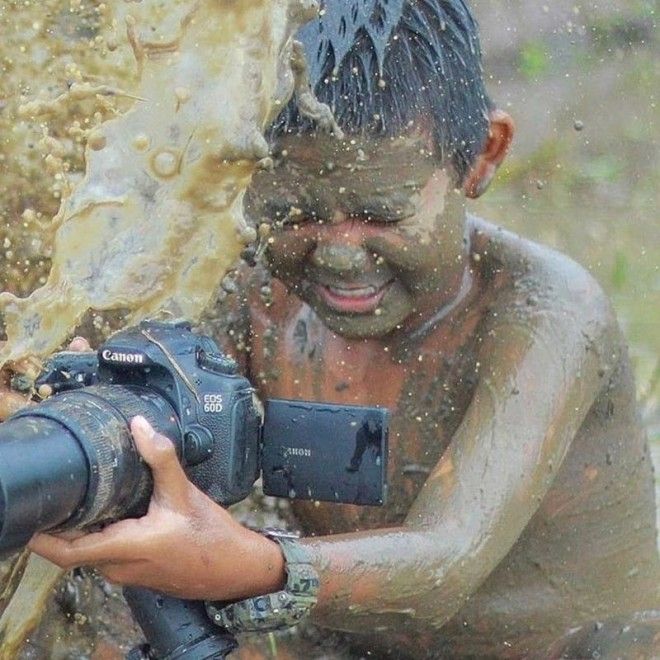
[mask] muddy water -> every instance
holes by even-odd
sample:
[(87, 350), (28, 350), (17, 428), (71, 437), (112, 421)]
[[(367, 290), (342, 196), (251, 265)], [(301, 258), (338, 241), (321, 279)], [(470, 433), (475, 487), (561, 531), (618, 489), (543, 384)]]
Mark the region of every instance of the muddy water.
[[(128, 323), (156, 315), (197, 319), (218, 283), (257, 232), (246, 224), (242, 210), (243, 194), (257, 166), (268, 166), (268, 146), (261, 134), (298, 87), (302, 97), (301, 110), (332, 125), (330, 114), (305, 93), (305, 64), (294, 57), (293, 33), (317, 12), (315, 0), (150, 0), (112, 3), (54, 2), (2, 2), (0, 9), (4, 40), (0, 47), (4, 70), (0, 100), (2, 184), (3, 263), (0, 308), (8, 341), (0, 348), (0, 366), (28, 355), (44, 356), (59, 347), (87, 311), (123, 309)], [(60, 570), (32, 556), (22, 574), (23, 562), (3, 587), (4, 612), (0, 621), (1, 658), (14, 657), (29, 631), (37, 624)], [(19, 296), (42, 284), (26, 298)]]
[[(246, 2), (181, 0), (165, 3), (154, 0), (140, 3), (116, 3), (113, 15), (105, 17), (105, 27), (117, 33), (116, 37), (105, 36), (100, 24), (91, 29), (90, 38), (107, 44), (111, 38), (127, 42), (134, 57), (129, 69), (135, 73), (135, 83), (125, 78), (120, 86), (101, 75), (92, 77), (83, 73), (59, 97), (29, 101), (18, 108), (18, 115), (43, 122), (46, 132), (51, 119), (71, 116), (71, 106), (87, 99), (119, 98), (132, 102), (129, 110), (113, 109), (111, 118), (97, 117), (88, 130), (80, 125), (80, 137), (85, 143), (85, 174), (75, 185), (66, 182), (66, 148), (52, 136), (43, 146), (49, 151), (44, 163), (59, 175), (61, 206), (48, 229), (54, 232), (50, 270), (46, 283), (24, 300), (8, 292), (0, 296), (8, 342), (0, 354), (0, 364), (32, 354), (45, 355), (62, 343), (87, 310), (130, 309), (128, 323), (159, 314), (196, 319), (218, 283), (246, 244), (257, 237), (254, 229), (247, 226), (242, 213), (242, 196), (259, 161), (265, 164), (269, 149), (261, 133), (293, 92), (295, 80), (291, 64), (293, 31), (316, 13), (314, 3), (307, 0)], [(22, 218), (33, 219), (33, 210), (26, 210)]]
[(70, 85), (102, 81), (109, 89), (130, 88), (135, 84), (137, 71), (128, 41), (122, 38), (122, 26), (114, 23), (107, 6), (99, 2), (71, 2), (59, 0), (28, 1), (2, 0), (0, 4), (0, 29), (2, 36), (0, 47), (0, 136), (0, 289), (25, 295), (38, 285), (45, 283), (51, 250), (52, 221), (68, 186), (78, 181), (84, 168), (85, 131), (113, 116), (115, 110), (128, 110), (132, 101), (111, 94), (72, 99), (50, 114), (46, 123), (42, 117), (22, 115), (18, 109), (29, 101), (54, 99), (66, 92)]

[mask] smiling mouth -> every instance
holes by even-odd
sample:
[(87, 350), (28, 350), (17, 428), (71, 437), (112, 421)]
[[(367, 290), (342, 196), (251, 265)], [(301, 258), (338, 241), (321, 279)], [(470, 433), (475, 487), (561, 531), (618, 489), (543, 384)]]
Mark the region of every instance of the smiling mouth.
[(390, 281), (378, 287), (373, 285), (361, 286), (334, 286), (317, 284), (316, 289), (319, 295), (326, 305), (335, 311), (342, 313), (359, 314), (367, 314), (375, 312), (392, 282)]

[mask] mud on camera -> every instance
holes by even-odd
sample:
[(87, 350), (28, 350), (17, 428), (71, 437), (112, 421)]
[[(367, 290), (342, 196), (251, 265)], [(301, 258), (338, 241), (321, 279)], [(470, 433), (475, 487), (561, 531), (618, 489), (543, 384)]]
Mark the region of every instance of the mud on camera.
[(131, 417), (142, 414), (159, 431), (172, 440), (180, 460), (192, 482), (220, 504), (227, 505), (246, 498), (260, 474), (267, 495), (368, 505), (383, 504), (386, 494), (388, 412), (384, 409), (301, 401), (265, 400), (263, 408), (249, 380), (240, 374), (236, 362), (221, 352), (210, 338), (193, 333), (187, 323), (163, 323), (148, 321), (114, 335), (94, 353), (62, 352), (51, 357), (36, 386), (48, 385), (53, 397), (21, 411), (0, 425), (0, 552), (5, 554), (26, 544), (36, 531), (79, 528), (144, 513), (151, 493), (151, 475), (133, 445), (129, 425)]

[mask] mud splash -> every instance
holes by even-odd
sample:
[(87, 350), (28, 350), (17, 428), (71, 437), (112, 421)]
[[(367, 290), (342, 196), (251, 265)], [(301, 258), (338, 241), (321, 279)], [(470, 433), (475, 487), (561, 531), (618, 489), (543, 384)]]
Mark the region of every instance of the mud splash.
[[(129, 310), (128, 323), (157, 314), (197, 319), (219, 282), (257, 232), (246, 224), (242, 212), (243, 194), (256, 168), (269, 166), (268, 147), (261, 132), (296, 91), (301, 111), (327, 128), (338, 131), (328, 109), (312, 99), (303, 58), (292, 37), (299, 26), (317, 14), (316, 0), (154, 0), (114, 3), (50, 0), (40, 4), (1, 2), (0, 21), (8, 36), (2, 47), (7, 75), (0, 86), (0, 125), (8, 136), (0, 152), (1, 184), (9, 193), (0, 209), (0, 233), (5, 259), (0, 306), (8, 339), (0, 351), (0, 366), (27, 356), (44, 356), (59, 346), (88, 310)], [(2, 602), (9, 602), (0, 621), (0, 658), (13, 658), (40, 616), (61, 570), (36, 558), (25, 556), (3, 580)], [(51, 223), (47, 218), (58, 202), (60, 207)], [(37, 98), (27, 99), (35, 89), (43, 90)], [(18, 297), (41, 285), (26, 298)]]
[(268, 164), (268, 147), (261, 133), (294, 91), (296, 79), (306, 78), (297, 67), (292, 68), (293, 44), (291, 37), (299, 25), (313, 16), (317, 8), (313, 0), (266, 0), (251, 2), (177, 0), (169, 2), (122, 3), (106, 21), (119, 35), (122, 24), (135, 61), (136, 83), (122, 87), (81, 76), (66, 92), (51, 100), (37, 100), (22, 105), (21, 115), (48, 123), (70, 114), (69, 107), (91, 99), (98, 104), (113, 98), (133, 104), (126, 112), (113, 107), (114, 118), (105, 120), (96, 111), (97, 126), (80, 132), (85, 142), (86, 175), (70, 189), (66, 183), (64, 149), (56, 138), (47, 135), (49, 168), (60, 173), (62, 203), (52, 225), (55, 231), (51, 269), (45, 285), (23, 300), (8, 291), (0, 296), (8, 340), (0, 354), (0, 364), (30, 355), (45, 355), (58, 347), (88, 310), (130, 309), (129, 323), (156, 314), (197, 319), (223, 274), (238, 257), (243, 246), (257, 236), (255, 230), (247, 226), (242, 213), (243, 194), (258, 163)]
[(46, 125), (40, 118), (22, 116), (18, 109), (28, 101), (53, 99), (67, 91), (71, 85), (102, 81), (110, 89), (135, 86), (136, 79), (134, 58), (127, 40), (118, 38), (119, 25), (113, 25), (113, 17), (106, 6), (97, 0), (74, 1), (52, 0), (34, 1), (0, 0), (0, 57), (2, 74), (0, 78), (0, 244), (0, 288), (23, 296), (45, 281), (49, 270), (52, 242), (51, 219), (56, 213), (66, 188), (79, 180), (84, 169), (85, 131), (131, 107), (132, 100), (109, 96), (72, 99), (50, 116)]

